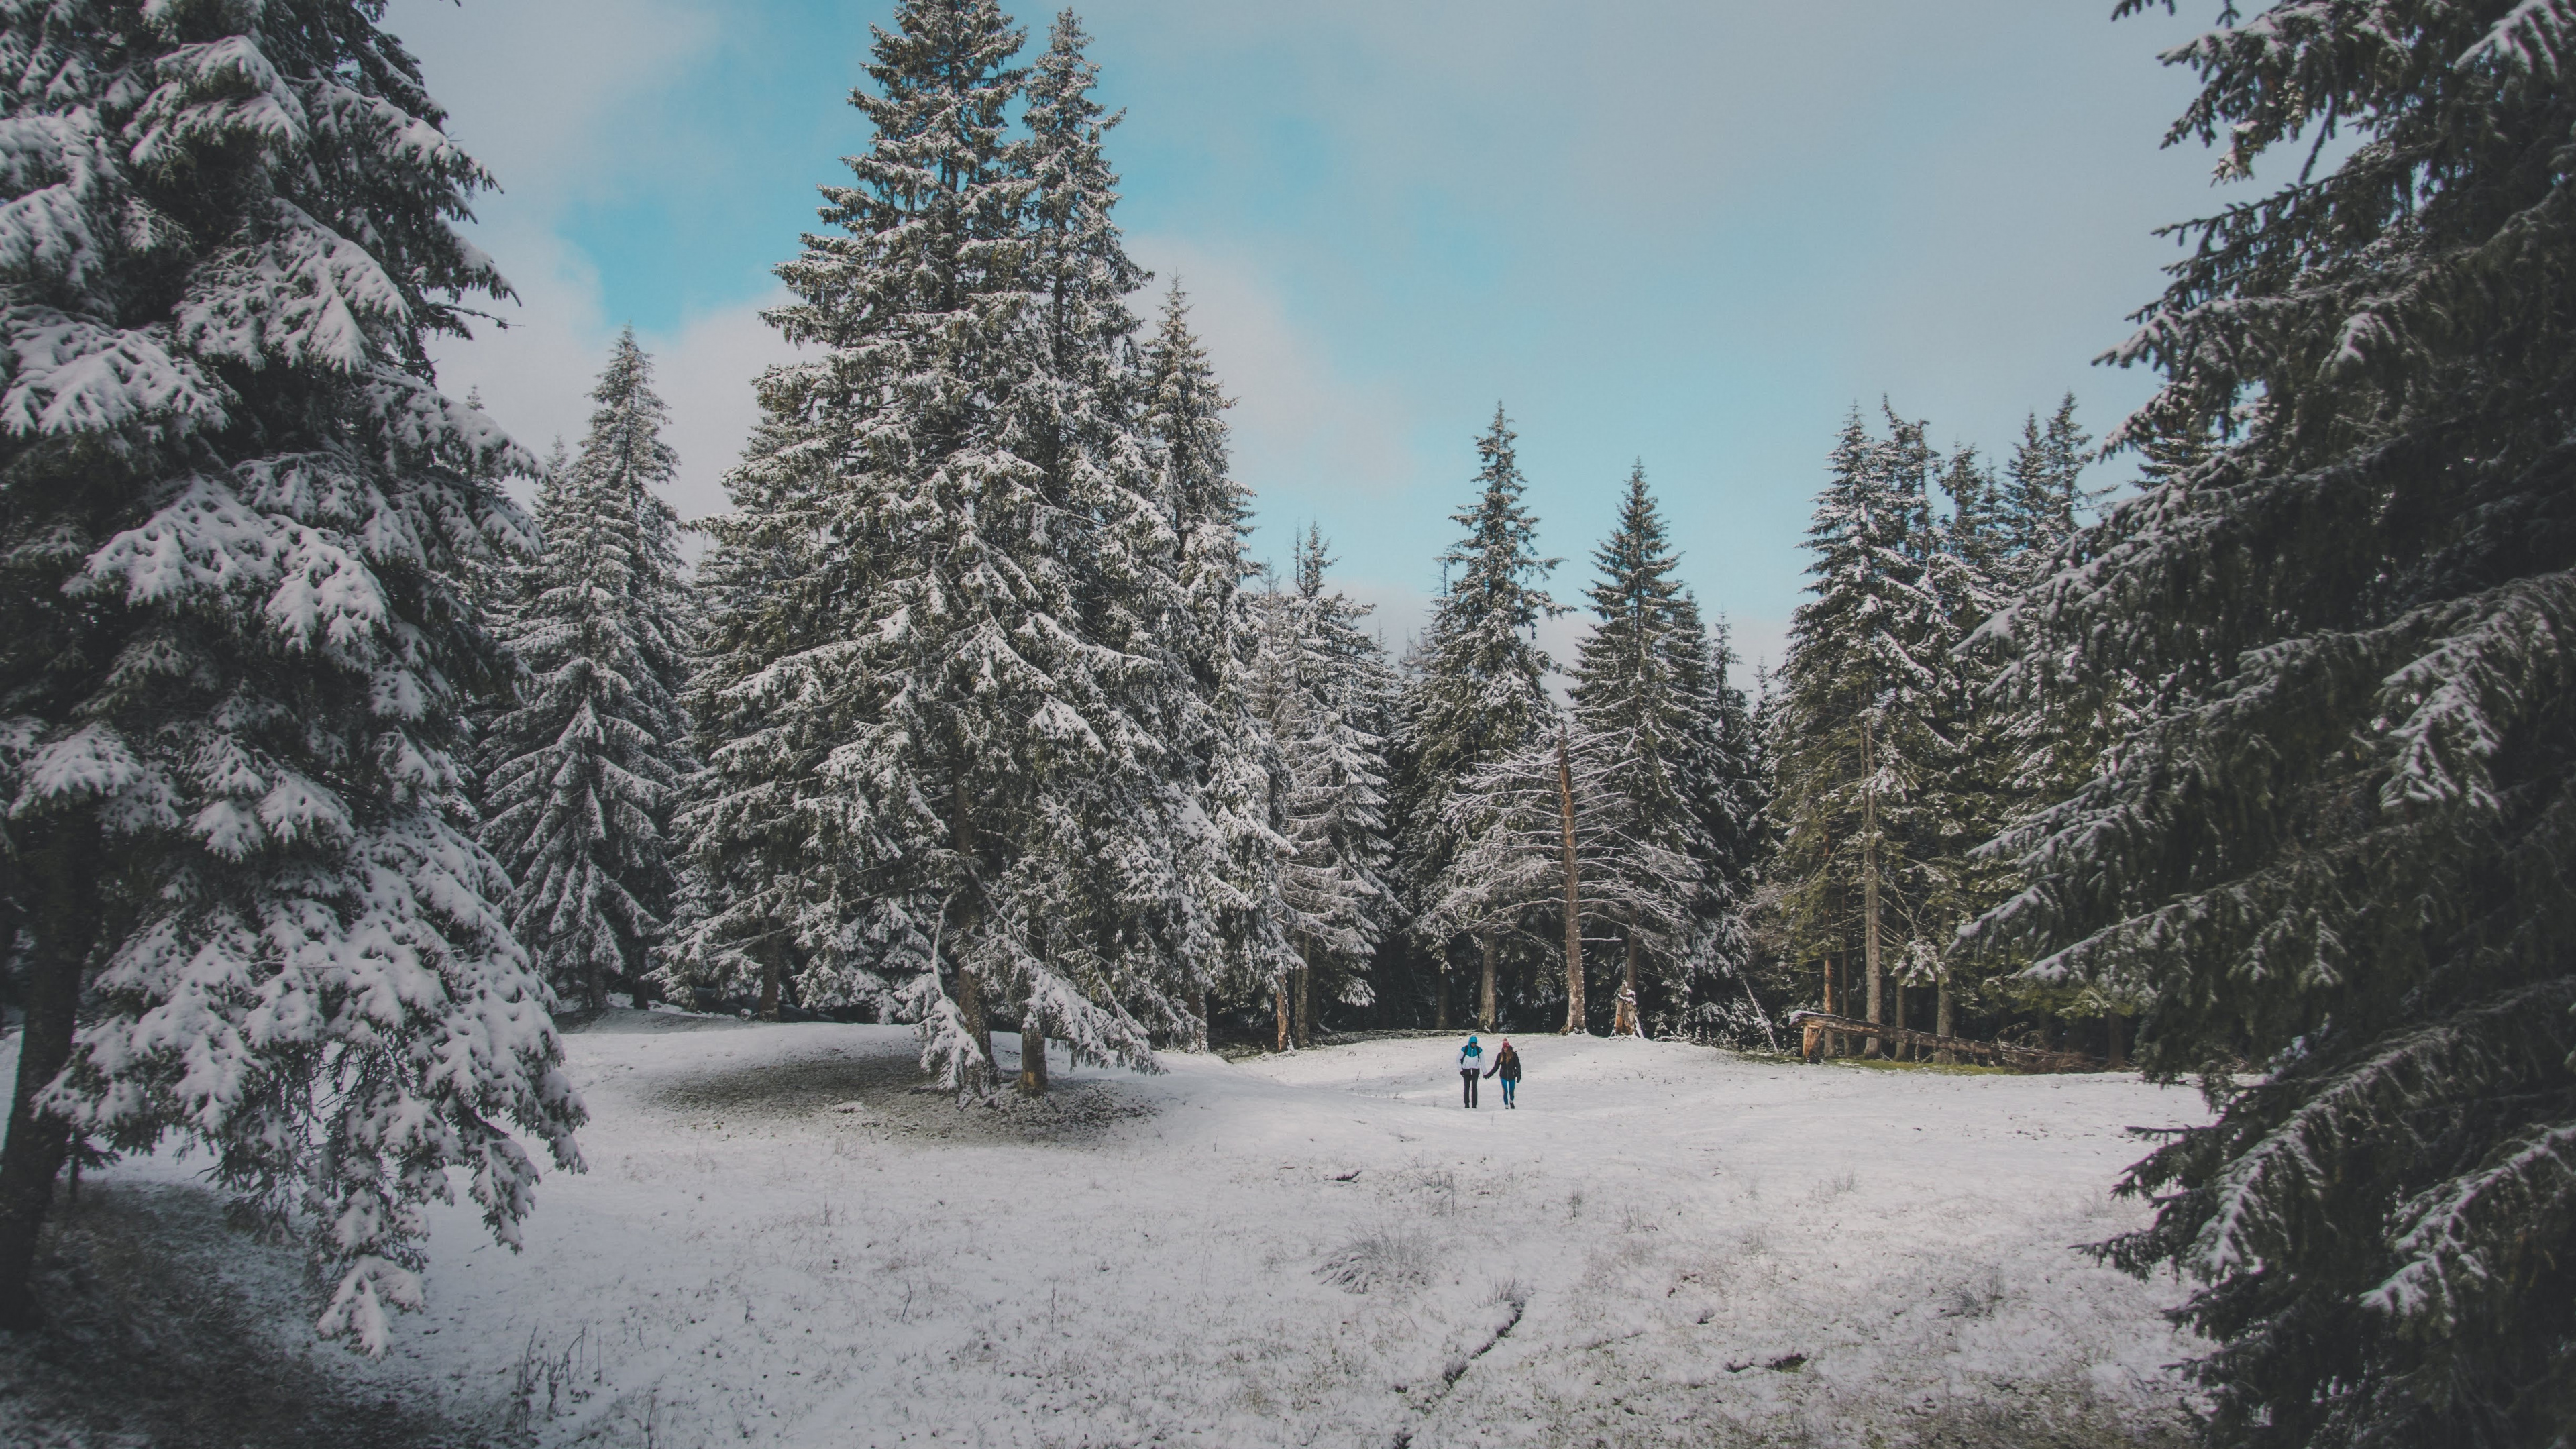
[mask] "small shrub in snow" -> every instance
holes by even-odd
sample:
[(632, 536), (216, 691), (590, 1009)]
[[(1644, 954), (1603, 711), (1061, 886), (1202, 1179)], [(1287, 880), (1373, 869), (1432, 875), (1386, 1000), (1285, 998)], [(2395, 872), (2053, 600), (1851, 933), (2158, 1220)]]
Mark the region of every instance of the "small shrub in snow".
[(1330, 1253), (1314, 1271), (1317, 1277), (1356, 1295), (1383, 1287), (1415, 1287), (1429, 1281), (1423, 1244), (1416, 1238), (1379, 1227)]

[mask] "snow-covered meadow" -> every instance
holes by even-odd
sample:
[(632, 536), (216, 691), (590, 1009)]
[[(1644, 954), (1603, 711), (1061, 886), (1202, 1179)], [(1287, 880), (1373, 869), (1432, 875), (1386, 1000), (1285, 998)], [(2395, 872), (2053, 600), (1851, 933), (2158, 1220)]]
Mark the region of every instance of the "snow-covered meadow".
[[(2188, 1350), (2156, 1316), (2172, 1289), (2129, 1280), (2070, 1250), (2136, 1221), (2107, 1189), (2140, 1147), (2122, 1128), (2196, 1119), (2197, 1097), (2114, 1076), (2015, 1077), (1767, 1062), (1667, 1043), (1528, 1037), (1522, 1108), (1463, 1111), (1443, 1040), (1384, 1040), (1237, 1062), (1174, 1053), (1161, 1077), (1058, 1066), (1052, 1098), (965, 1108), (920, 1090), (905, 1028), (773, 1024), (626, 1012), (566, 1039), (590, 1111), (587, 1175), (549, 1177), (520, 1255), (490, 1245), (466, 1209), (435, 1214), (426, 1312), (406, 1318), (384, 1363), (327, 1368), (361, 1389), (539, 1444), (1410, 1445), (1955, 1442), (2006, 1423), (2083, 1442), (2157, 1432), (2183, 1392), (2166, 1367)], [(157, 1159), (108, 1169), (108, 1197), (187, 1177), (191, 1164)]]

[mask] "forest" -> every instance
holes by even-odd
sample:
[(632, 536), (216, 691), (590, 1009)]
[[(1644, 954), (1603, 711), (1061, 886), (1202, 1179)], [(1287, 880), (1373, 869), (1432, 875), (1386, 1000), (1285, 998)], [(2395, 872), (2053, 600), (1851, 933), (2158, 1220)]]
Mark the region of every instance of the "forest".
[[(2562, 0), (2278, 0), (2165, 57), (2199, 80), (2167, 143), (2200, 145), (2271, 190), (2175, 226), (2179, 258), (2110, 359), (2158, 373), (2154, 399), (2096, 443), (2067, 396), (1998, 448), (1938, 448), (1896, 379), (1821, 439), (1802, 600), (1777, 670), (1751, 672), (1696, 595), (1642, 460), (1586, 562), (1544, 557), (1507, 408), (1457, 442), (1455, 527), (1428, 622), (1397, 640), (1333, 582), (1332, 518), (1306, 526), (1284, 571), (1254, 561), (1220, 378), (1182, 291), (1127, 254), (1098, 61), (1071, 11), (1034, 38), (991, 0), (902, 0), (851, 97), (866, 136), (779, 277), (770, 327), (801, 351), (755, 380), (762, 415), (713, 518), (681, 518), (653, 362), (630, 329), (596, 373), (589, 430), (543, 457), (438, 385), (429, 355), (509, 285), (459, 228), (489, 184), (368, 0), (12, 0), (1, 7), (0, 774), (16, 1081), (0, 1171), (0, 1326), (39, 1318), (38, 1247), (66, 1174), (189, 1141), (252, 1215), (308, 1243), (327, 1280), (320, 1330), (377, 1353), (422, 1294), (421, 1204), (463, 1191), (497, 1240), (516, 1244), (542, 1172), (585, 1164), (561, 1034), (615, 1007), (908, 1026), (934, 1082), (961, 1101), (1049, 1092), (1048, 1057), (1155, 1072), (1166, 1055), (1432, 1029), (1591, 1034), (1790, 1054), (1801, 1008), (1967, 1041), (2023, 1043), (2202, 1087), (2213, 1117), (2159, 1133), (2125, 1181), (2153, 1219), (2092, 1249), (2122, 1269), (2183, 1274), (2212, 1443), (2555, 1445), (2576, 1425), (2576, 891), (2562, 862), (2576, 826), (2576, 529), (2568, 75), (2576, 9)], [(1577, 614), (1573, 657), (1542, 651), (1538, 625)]]

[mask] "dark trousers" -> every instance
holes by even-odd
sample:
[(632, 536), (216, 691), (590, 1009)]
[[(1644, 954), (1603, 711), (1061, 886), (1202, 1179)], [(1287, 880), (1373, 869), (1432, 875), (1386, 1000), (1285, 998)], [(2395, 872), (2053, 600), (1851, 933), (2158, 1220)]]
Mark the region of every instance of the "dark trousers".
[(1461, 1070), (1464, 1104), (1468, 1108), (1477, 1107), (1479, 1072), (1474, 1070)]

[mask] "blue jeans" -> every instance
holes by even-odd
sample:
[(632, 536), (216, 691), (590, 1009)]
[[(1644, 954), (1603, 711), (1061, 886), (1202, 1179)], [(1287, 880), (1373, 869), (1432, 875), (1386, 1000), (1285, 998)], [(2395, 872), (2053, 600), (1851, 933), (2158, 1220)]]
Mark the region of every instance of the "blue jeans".
[(1517, 1078), (1499, 1078), (1502, 1090), (1505, 1107), (1512, 1107), (1515, 1090), (1517, 1086)]

